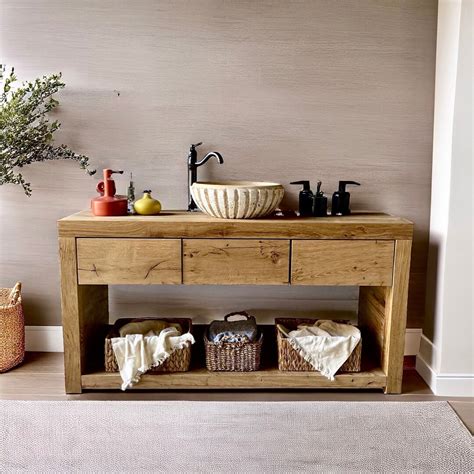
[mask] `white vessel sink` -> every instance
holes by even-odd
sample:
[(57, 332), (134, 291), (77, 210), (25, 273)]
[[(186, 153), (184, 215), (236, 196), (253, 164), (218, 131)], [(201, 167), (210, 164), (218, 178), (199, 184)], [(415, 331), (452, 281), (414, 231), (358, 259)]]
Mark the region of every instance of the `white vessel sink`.
[(273, 213), (282, 200), (284, 193), (284, 189), (281, 184), (268, 182), (238, 181), (230, 181), (226, 182), (196, 182), (191, 187), (191, 193), (193, 198), (200, 210), (209, 215), (214, 217), (226, 219), (243, 219), (263, 217)]

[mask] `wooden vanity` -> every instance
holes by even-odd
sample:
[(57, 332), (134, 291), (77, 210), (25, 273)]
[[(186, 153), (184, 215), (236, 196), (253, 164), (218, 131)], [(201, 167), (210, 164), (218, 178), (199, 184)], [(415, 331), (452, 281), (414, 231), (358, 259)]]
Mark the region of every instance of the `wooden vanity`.
[(118, 373), (106, 373), (99, 363), (103, 360), (104, 335), (109, 324), (108, 299), (108, 285), (120, 284), (147, 285), (181, 284), (188, 285), (352, 285), (360, 288), (358, 321), (363, 334), (363, 367), (360, 373), (340, 374), (332, 382), (315, 372), (280, 372), (271, 361), (258, 372), (237, 373), (227, 372), (209, 372), (199, 365), (186, 372), (143, 376), (136, 389), (195, 389), (346, 388), (379, 388), (388, 393), (401, 393), (408, 285), (413, 224), (404, 219), (383, 214), (355, 214), (351, 216), (319, 218), (275, 217), (253, 220), (227, 220), (212, 218), (200, 213), (170, 212), (157, 216), (95, 217), (88, 211), (83, 211), (58, 221), (61, 268), (61, 281), (66, 393), (79, 393), (85, 389), (119, 389), (121, 380)]

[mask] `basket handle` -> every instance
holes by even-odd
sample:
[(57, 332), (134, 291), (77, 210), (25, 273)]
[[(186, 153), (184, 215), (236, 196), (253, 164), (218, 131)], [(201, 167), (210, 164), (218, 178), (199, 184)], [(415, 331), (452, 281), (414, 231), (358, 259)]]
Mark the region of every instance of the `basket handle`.
[(286, 328), (281, 324), (276, 324), (277, 331), (278, 331), (282, 334), (288, 338), (290, 337), (288, 333)]
[(246, 319), (247, 320), (251, 318), (251, 315), (245, 311), (239, 311), (235, 312), (232, 312), (226, 315), (225, 314), (224, 320), (227, 321), (229, 317), (236, 315), (244, 316)]
[(17, 282), (11, 291), (9, 297), (9, 304), (11, 305), (15, 305), (18, 301), (21, 295), (21, 282)]

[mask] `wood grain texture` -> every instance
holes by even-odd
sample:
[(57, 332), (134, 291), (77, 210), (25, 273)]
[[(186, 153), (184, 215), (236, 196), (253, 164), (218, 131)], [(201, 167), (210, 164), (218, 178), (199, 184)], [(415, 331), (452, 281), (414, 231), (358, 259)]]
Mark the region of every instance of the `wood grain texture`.
[(359, 289), (359, 303), (358, 320), (359, 326), (363, 332), (364, 344), (368, 349), (374, 358), (382, 365), (382, 355), (384, 350), (385, 336), (385, 316), (386, 294), (386, 287), (370, 287), (366, 286)]
[(392, 287), (360, 287), (359, 310), (359, 323), (368, 337), (368, 341), (374, 356), (378, 355), (383, 370), (387, 377), (387, 385), (384, 393), (400, 393), (402, 386), (403, 362), (407, 313), (407, 305), (410, 261), (411, 257), (411, 241), (400, 240), (395, 242), (395, 249)]
[[(107, 0), (1, 0), (0, 31), (2, 62), (15, 66), (19, 79), (30, 79), (60, 70), (68, 87), (57, 96), (61, 104), (55, 116), (62, 124), (56, 140), (90, 156), (96, 168), (115, 167), (133, 172), (137, 190), (151, 188), (167, 210), (186, 207), (186, 158), (189, 144), (204, 141), (199, 154), (215, 149), (223, 154), (225, 165), (210, 162), (199, 170), (199, 179), (247, 179), (280, 182), (286, 186), (285, 206), (296, 208), (298, 190), (286, 184), (297, 179), (322, 179), (325, 192), (333, 192), (339, 179), (355, 179), (364, 185), (351, 193), (351, 209), (376, 209), (407, 217), (416, 224), (412, 269), (417, 276), (410, 288), (409, 323), (419, 324), (423, 310), (426, 257), (428, 241), (437, 7), (436, 0), (339, 1), (313, 0), (218, 1), (137, 0), (130, 2)], [(35, 193), (29, 199), (15, 186), (0, 186), (0, 281), (5, 288), (17, 280), (23, 281), (27, 324), (60, 324), (59, 284), (55, 220), (87, 207), (97, 183), (70, 162), (50, 162), (22, 169), (26, 179), (31, 182)], [(326, 305), (324, 295), (311, 306), (311, 291), (287, 298), (302, 310)], [(221, 289), (214, 304), (239, 307), (241, 300), (230, 290)], [(129, 315), (134, 308), (121, 303), (119, 290), (113, 290), (117, 313)], [(127, 301), (141, 302), (144, 289), (127, 288)], [(142, 311), (151, 313), (160, 301), (149, 298)], [(176, 298), (192, 299), (186, 288), (176, 288)], [(194, 307), (189, 302), (185, 310), (201, 310), (205, 296)], [(338, 289), (341, 300), (351, 297), (350, 289)], [(125, 193), (126, 180), (118, 177), (117, 190)], [(264, 300), (271, 309), (272, 297)]]
[(58, 221), (59, 236), (91, 237), (96, 236), (107, 237), (215, 238), (221, 237), (236, 238), (265, 238), (361, 239), (411, 239), (413, 234), (413, 224), (406, 219), (381, 213), (371, 213), (363, 212), (341, 217), (314, 218), (284, 217), (273, 216), (260, 219), (245, 219), (231, 220), (215, 218), (199, 212), (171, 211), (162, 215), (152, 216), (95, 217), (88, 211), (81, 211)]
[(59, 238), (59, 248), (61, 272), (61, 295), (64, 350), (65, 380), (66, 393), (81, 393), (81, 376), (88, 368), (88, 363), (93, 359), (97, 352), (97, 348), (103, 345), (98, 343), (103, 336), (102, 329), (108, 322), (108, 288), (104, 286), (79, 286), (77, 279), (76, 252), (76, 243), (74, 238)]
[(286, 240), (254, 240), (240, 239), (236, 240), (224, 239), (183, 239), (183, 284), (236, 284), (259, 285), (289, 284), (289, 256), (290, 242)]
[(97, 238), (89, 239), (78, 238), (77, 243), (78, 275), (79, 284), (143, 284), (147, 285), (156, 284), (181, 284), (181, 241), (177, 239), (106, 239)]
[[(175, 378), (151, 379), (142, 388), (255, 388), (256, 380), (268, 388), (384, 388), (386, 393), (399, 393), (401, 385), (411, 247), (411, 240), (395, 241), (395, 255), (393, 241), (359, 240), (329, 240), (189, 239), (171, 241), (152, 239), (94, 239), (60, 237), (60, 251), (62, 270), (62, 284), (64, 301), (65, 339), (66, 352), (73, 354), (69, 363), (66, 356), (65, 370), (68, 393), (78, 393), (84, 388), (106, 389), (115, 387), (116, 381), (90, 369), (99, 358), (100, 338), (104, 336), (108, 319), (108, 286), (80, 285), (77, 276), (76, 259), (79, 267), (84, 257), (94, 258), (93, 273), (99, 277), (104, 273), (104, 284), (111, 282), (117, 273), (134, 276), (136, 268), (152, 254), (157, 244), (177, 243), (179, 258), (182, 250), (183, 284), (251, 284), (287, 284), (290, 273), (290, 243), (293, 273), (307, 284), (353, 284), (378, 285), (375, 291), (361, 291), (360, 308), (361, 327), (369, 333), (369, 342), (375, 341), (376, 351), (365, 353), (372, 363), (381, 363), (383, 369), (367, 370), (329, 385), (321, 378), (304, 381), (301, 375), (287, 374), (288, 379), (271, 369), (259, 371), (261, 377), (255, 380), (255, 374), (246, 374), (249, 378), (215, 378), (213, 373), (197, 369), (192, 370), (176, 383)], [(120, 270), (121, 260), (123, 256), (127, 266)], [(141, 277), (136, 283), (147, 284), (146, 278)], [(70, 304), (68, 287), (73, 289)], [(101, 258), (106, 264), (98, 264)]]
[(407, 314), (407, 304), (412, 242), (409, 240), (398, 240), (395, 245), (393, 280), (392, 286), (387, 288), (385, 312), (384, 341), (384, 346), (382, 356), (382, 368), (387, 376), (387, 380), (386, 393), (400, 393), (402, 386), (403, 364), (403, 359), (405, 340), (405, 334)]
[[(289, 388), (293, 389), (302, 388), (350, 389), (371, 388), (384, 388), (386, 383), (386, 377), (380, 368), (358, 373), (341, 374), (336, 376), (334, 382), (318, 373), (310, 372), (282, 372), (277, 369), (270, 369), (253, 372), (210, 372), (204, 369), (197, 369), (189, 372), (161, 374), (156, 376), (150, 375), (144, 375), (134, 389), (184, 389), (192, 387), (194, 389), (254, 389)], [(81, 379), (84, 388), (91, 389), (118, 389), (121, 384), (120, 374), (101, 372), (82, 375)]]
[(74, 238), (59, 237), (59, 251), (61, 271), (61, 295), (62, 317), (64, 349), (65, 381), (66, 393), (81, 393), (81, 378), (83, 360), (81, 358), (81, 331), (79, 317), (79, 298), (77, 282), (77, 274), (76, 243)]
[(292, 240), (291, 285), (349, 285), (382, 286), (391, 285), (393, 260), (393, 251), (394, 245), (392, 241), (353, 241), (347, 242), (338, 240), (328, 241), (304, 240)]

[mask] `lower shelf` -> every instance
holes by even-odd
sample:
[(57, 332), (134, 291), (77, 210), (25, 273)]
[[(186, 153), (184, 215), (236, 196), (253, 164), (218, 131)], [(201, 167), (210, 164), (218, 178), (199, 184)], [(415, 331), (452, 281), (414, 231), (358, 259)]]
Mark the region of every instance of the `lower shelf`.
[[(303, 388), (322, 389), (375, 389), (386, 388), (386, 376), (381, 368), (355, 373), (338, 374), (333, 382), (316, 372), (282, 372), (275, 368), (253, 372), (211, 372), (204, 369), (196, 369), (188, 372), (174, 373), (166, 373), (154, 375), (144, 375), (138, 384), (132, 388), (139, 390), (156, 389), (299, 389)], [(121, 379), (118, 373), (96, 372), (82, 375), (81, 380), (83, 389), (105, 390), (110, 389), (115, 390), (120, 389)]]

